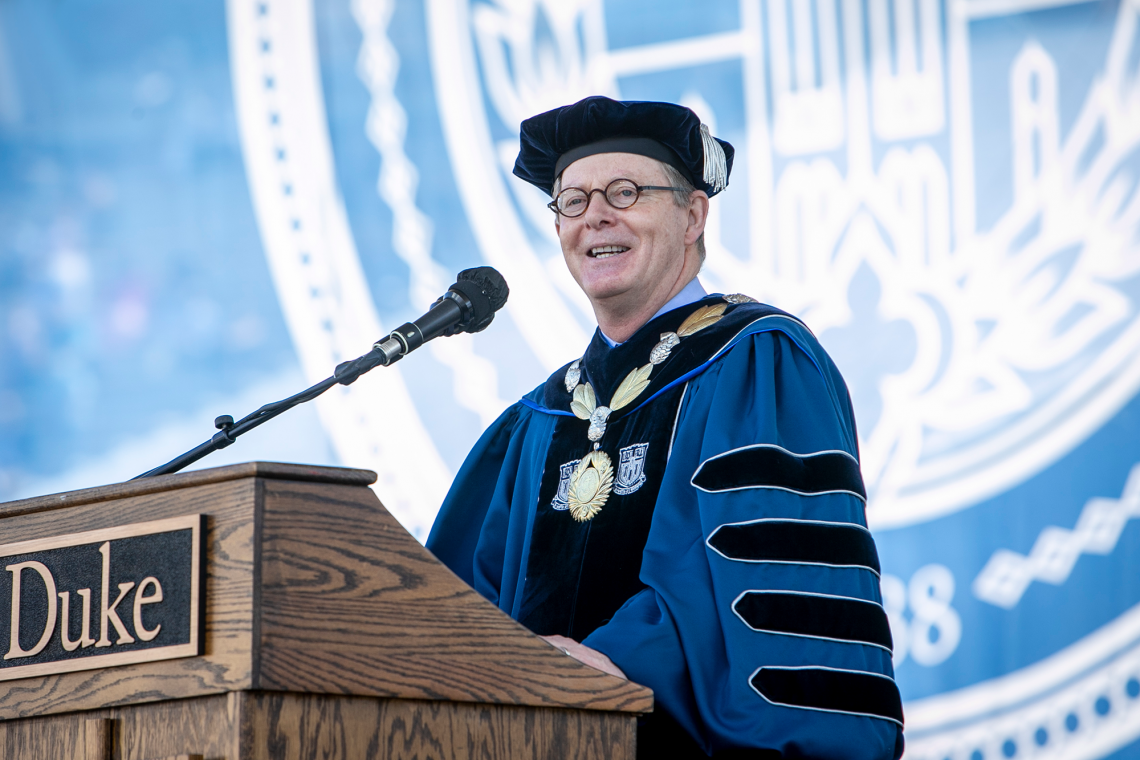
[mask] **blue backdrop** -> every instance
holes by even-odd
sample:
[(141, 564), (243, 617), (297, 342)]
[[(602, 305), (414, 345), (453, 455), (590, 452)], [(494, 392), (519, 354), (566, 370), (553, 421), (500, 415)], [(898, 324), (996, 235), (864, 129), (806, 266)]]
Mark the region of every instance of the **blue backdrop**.
[(487, 333), (435, 342), (411, 359), (284, 416), (200, 465), (266, 458), (375, 468), (381, 500), (421, 540), (466, 449), (504, 407), (580, 351), (593, 327), (591, 311), (565, 272), (542, 194), (510, 176), (520, 119), (589, 94), (685, 102), (739, 151), (731, 187), (713, 203), (703, 284), (711, 291), (747, 293), (802, 316), (837, 360), (853, 393), (898, 672), (906, 703), (909, 758), (1140, 758), (1140, 196), (1140, 32), (1135, 2), (1046, 0), (556, 0), (80, 1), (0, 1), (0, 501), (133, 477), (209, 437), (214, 415), (241, 415), (320, 379), (396, 325), (421, 313), (463, 267), (490, 263), (511, 283), (511, 302)]

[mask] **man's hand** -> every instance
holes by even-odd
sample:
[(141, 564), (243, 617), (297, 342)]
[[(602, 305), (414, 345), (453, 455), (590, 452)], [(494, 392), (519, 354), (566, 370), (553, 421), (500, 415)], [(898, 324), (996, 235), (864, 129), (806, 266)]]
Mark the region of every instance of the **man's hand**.
[(558, 635), (552, 636), (542, 636), (541, 638), (561, 651), (586, 665), (611, 675), (627, 680), (629, 679), (607, 656), (600, 652), (583, 645), (572, 639)]

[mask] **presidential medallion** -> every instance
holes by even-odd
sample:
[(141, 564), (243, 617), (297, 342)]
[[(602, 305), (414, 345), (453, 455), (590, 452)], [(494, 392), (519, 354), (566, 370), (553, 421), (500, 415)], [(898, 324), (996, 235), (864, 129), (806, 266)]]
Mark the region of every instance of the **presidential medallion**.
[(593, 450), (583, 457), (571, 478), (568, 491), (568, 504), (571, 515), (575, 520), (582, 522), (592, 519), (601, 509), (607, 500), (612, 488), (613, 478), (613, 469), (609, 456), (601, 450)]

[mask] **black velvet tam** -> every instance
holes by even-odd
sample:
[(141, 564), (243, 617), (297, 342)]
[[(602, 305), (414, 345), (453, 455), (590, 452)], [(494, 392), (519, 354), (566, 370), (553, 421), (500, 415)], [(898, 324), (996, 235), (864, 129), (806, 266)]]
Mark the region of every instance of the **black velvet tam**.
[(675, 167), (698, 188), (711, 197), (726, 186), (733, 162), (734, 148), (728, 142), (712, 138), (693, 111), (680, 105), (661, 102), (617, 101), (601, 96), (592, 96), (573, 104), (540, 114), (522, 122), (520, 139), (521, 148), (513, 171), (515, 175), (549, 193), (561, 172), (573, 161), (599, 153), (623, 152), (649, 156)]

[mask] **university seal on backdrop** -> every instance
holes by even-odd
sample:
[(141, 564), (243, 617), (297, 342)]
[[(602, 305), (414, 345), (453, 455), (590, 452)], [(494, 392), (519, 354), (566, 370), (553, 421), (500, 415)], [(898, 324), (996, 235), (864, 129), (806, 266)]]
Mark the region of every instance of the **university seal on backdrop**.
[[(430, 0), (413, 10), (386, 0), (353, 0), (362, 136), (380, 156), (380, 177), (369, 179), (396, 220), (391, 241), (412, 301), (430, 303), (449, 282), (432, 234), (471, 241), (483, 262), (499, 268), (513, 289), (503, 322), (474, 341), (436, 341), (429, 359), (455, 374), (445, 401), (475, 430), (516, 397), (501, 390), (518, 374), (537, 382), (584, 350), (593, 326), (589, 307), (564, 269), (544, 195), (510, 176), (521, 119), (591, 94), (683, 102), (738, 150), (732, 184), (712, 205), (703, 282), (711, 292), (748, 293), (804, 319), (844, 371), (856, 406), (870, 522), (879, 543), (898, 679), (907, 703), (908, 757), (1103, 757), (1140, 740), (1140, 431), (1140, 118), (1137, 10), (1132, 3), (1037, 0), (747, 0), (705, 3)], [(349, 137), (329, 137), (320, 86), (312, 16), (283, 4), (234, 2), (230, 6), (234, 76), (250, 182), (281, 299), (306, 366), (328, 367), (382, 330), (354, 237), (367, 234), (335, 211), (347, 176), (330, 170)], [(408, 525), (428, 525), (455, 466), (435, 444), (447, 436), (446, 423), (433, 409), (441, 390), (407, 382), (407, 367), (343, 391), (321, 410), (344, 461), (377, 469), (385, 502)], [(644, 452), (632, 447), (614, 462), (614, 493), (638, 487)], [(286, 197), (277, 192), (295, 159), (321, 180)], [(566, 462), (552, 507), (565, 510), (575, 462)], [(370, 399), (384, 393), (399, 419), (380, 419)], [(433, 213), (425, 198), (455, 198), (456, 213)], [(266, 58), (257, 45), (268, 38), (292, 57)], [(400, 84), (430, 80), (431, 98)]]

